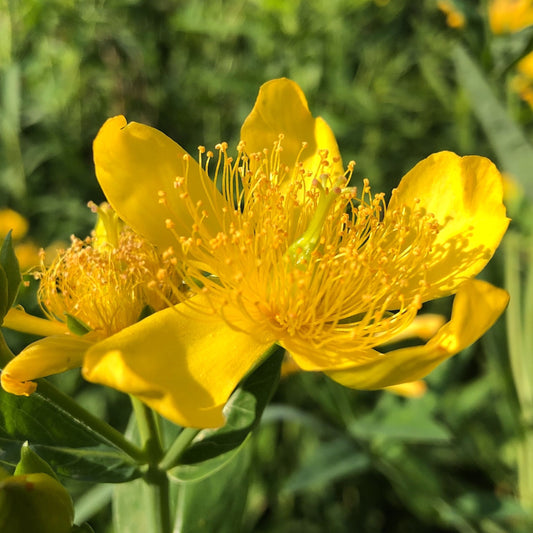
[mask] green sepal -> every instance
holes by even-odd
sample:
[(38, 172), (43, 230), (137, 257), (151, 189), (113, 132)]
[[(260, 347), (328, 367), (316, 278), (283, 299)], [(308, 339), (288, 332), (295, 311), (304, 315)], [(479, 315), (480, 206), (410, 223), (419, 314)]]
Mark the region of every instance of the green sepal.
[(79, 319), (68, 313), (65, 313), (67, 326), (70, 332), (81, 337), (91, 331), (91, 328)]
[(55, 473), (48, 463), (42, 459), (39, 455), (30, 448), (28, 441), (23, 443), (21, 450), (21, 457), (15, 469), (14, 475), (20, 475), (36, 473), (45, 473), (56, 479), (57, 479)]
[[(6, 309), (2, 317), (2, 318), (13, 304), (15, 300), (20, 284), (22, 280), (18, 261), (13, 248), (12, 242), (11, 231), (10, 231), (5, 238), (0, 249), (0, 267), (2, 267), (4, 274), (7, 280), (7, 298), (6, 303), (1, 307)], [(0, 292), (0, 296), (3, 300), (3, 294)]]

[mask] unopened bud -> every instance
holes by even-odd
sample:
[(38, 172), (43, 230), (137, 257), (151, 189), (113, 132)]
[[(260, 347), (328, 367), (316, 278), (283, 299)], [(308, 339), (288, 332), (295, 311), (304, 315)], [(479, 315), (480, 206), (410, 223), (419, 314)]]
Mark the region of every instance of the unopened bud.
[(0, 531), (12, 533), (26, 533), (30, 532), (49, 533), (70, 533), (74, 517), (74, 511), (72, 501), (66, 489), (55, 479), (49, 475), (44, 473), (16, 475), (11, 476), (3, 470), (0, 474)]

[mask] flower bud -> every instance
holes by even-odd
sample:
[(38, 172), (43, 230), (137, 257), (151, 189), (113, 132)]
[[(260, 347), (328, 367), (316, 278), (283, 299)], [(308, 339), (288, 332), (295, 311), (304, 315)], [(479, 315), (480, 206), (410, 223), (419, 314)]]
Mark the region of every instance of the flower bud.
[(48, 474), (40, 473), (16, 475), (10, 476), (6, 471), (0, 471), (0, 531), (12, 533), (26, 533), (30, 532), (49, 533), (70, 533), (74, 516), (74, 511), (72, 501), (66, 489), (55, 479)]

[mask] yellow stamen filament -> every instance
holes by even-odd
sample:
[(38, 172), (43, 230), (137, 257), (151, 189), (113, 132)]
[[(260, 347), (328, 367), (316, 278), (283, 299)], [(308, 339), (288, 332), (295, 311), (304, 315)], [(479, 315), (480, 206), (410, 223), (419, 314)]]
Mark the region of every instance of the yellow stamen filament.
[[(68, 313), (103, 337), (107, 337), (136, 322), (146, 306), (158, 310), (178, 302), (173, 292), (180, 292), (182, 284), (174, 265), (170, 261), (159, 256), (153, 246), (109, 214), (106, 220), (105, 233), (98, 234), (98, 229), (91, 237), (81, 240), (72, 236), (70, 248), (61, 252), (49, 268), (42, 267), (38, 297), (43, 310), (50, 319), (64, 322)], [(161, 270), (165, 273), (164, 280), (155, 282), (161, 276)], [(106, 241), (106, 235), (112, 240)]]
[[(435, 218), (419, 209), (404, 208), (387, 212), (383, 193), (372, 195), (368, 180), (364, 181), (361, 194), (347, 186), (356, 163), (350, 163), (344, 176), (333, 176), (328, 172), (331, 165), (327, 151), (320, 151), (320, 163), (309, 171), (298, 160), (292, 169), (281, 166), (279, 155), (282, 141), (281, 136), (270, 153), (246, 154), (241, 142), (235, 161), (227, 155), (225, 143), (217, 145), (218, 155), (213, 183), (224, 195), (225, 205), (216, 214), (219, 231), (213, 234), (204, 223), (206, 213), (187, 196), (182, 196), (183, 204), (194, 220), (190, 235), (177, 235), (171, 222), (166, 224), (181, 246), (180, 261), (175, 261), (177, 271), (193, 291), (203, 295), (210, 308), (205, 312), (218, 313), (233, 327), (258, 337), (290, 342), (323, 350), (326, 357), (372, 347), (386, 342), (407, 326), (415, 317), (427, 287), (423, 274), (429, 252), (439, 228)], [(420, 291), (406, 290), (412, 277), (421, 278)], [(188, 175), (180, 178), (179, 191), (187, 192)], [(170, 212), (169, 221), (179, 219), (179, 213)], [(210, 154), (203, 163), (206, 173), (211, 159)]]

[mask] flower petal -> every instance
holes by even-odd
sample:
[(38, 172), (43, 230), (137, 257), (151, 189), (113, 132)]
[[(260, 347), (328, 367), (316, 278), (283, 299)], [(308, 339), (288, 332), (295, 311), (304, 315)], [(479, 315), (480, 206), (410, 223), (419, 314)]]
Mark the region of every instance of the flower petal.
[(443, 361), (467, 347), (484, 334), (494, 323), (504, 310), (508, 302), (509, 296), (507, 292), (481, 280), (468, 280), (459, 287), (453, 306), (451, 320), (440, 329), (435, 336), (424, 345), (396, 350), (383, 354), (374, 351), (374, 356), (356, 364), (350, 369), (335, 370), (326, 372), (328, 376), (346, 386), (361, 389), (378, 389), (416, 380), (425, 376)]
[(27, 313), (21, 308), (14, 307), (10, 309), (4, 318), (2, 326), (17, 331), (42, 336), (60, 335), (60, 334), (68, 332), (68, 328), (65, 324), (58, 321), (45, 319), (33, 316)]
[(86, 351), (93, 343), (85, 338), (67, 334), (51, 336), (32, 343), (6, 365), (1, 374), (1, 385), (8, 392), (19, 395), (28, 395), (35, 391), (37, 386), (32, 380), (63, 372), (67, 370), (81, 366)]
[(405, 207), (409, 209), (421, 208), (427, 213), (433, 213), (441, 227), (426, 262), (427, 270), (421, 268), (416, 271), (405, 288), (404, 294), (411, 292), (420, 293), (420, 284), (426, 282), (430, 285), (421, 296), (425, 301), (453, 293), (464, 280), (473, 277), (482, 270), (494, 253), (506, 230), (509, 222), (502, 200), (503, 192), (501, 175), (492, 162), (485, 158), (477, 156), (460, 157), (451, 152), (441, 152), (432, 155), (420, 162), (404, 176), (389, 203), (388, 212)]
[[(155, 244), (163, 248), (176, 244), (176, 240), (166, 226), (166, 220), (170, 219), (175, 225), (175, 230), (180, 234), (188, 236), (191, 231), (192, 219), (184, 204), (184, 200), (174, 186), (175, 177), (187, 177), (187, 189), (190, 199), (196, 205), (199, 201), (208, 215), (203, 223), (207, 225), (215, 232), (219, 228), (216, 213), (221, 211), (223, 203), (222, 197), (206, 174), (191, 157), (189, 171), (183, 157), (188, 157), (186, 152), (177, 144), (161, 132), (153, 128), (134, 122), (128, 123), (122, 115), (106, 120), (93, 143), (95, 169), (98, 180), (109, 202), (122, 219), (135, 230)], [(165, 204), (160, 202), (160, 192), (165, 196)]]
[(324, 149), (329, 151), (330, 161), (334, 158), (338, 158), (337, 162), (333, 164), (332, 172), (343, 175), (344, 171), (336, 139), (331, 129), (323, 119), (319, 117), (315, 119), (310, 113), (305, 95), (296, 83), (286, 78), (282, 78), (269, 81), (261, 86), (254, 107), (242, 126), (241, 133), (241, 138), (246, 144), (246, 152), (251, 153), (262, 152), (265, 148), (271, 150), (274, 144), (279, 139), (279, 135), (283, 133), (281, 160), (286, 165), (293, 168), (304, 141), (308, 143), (300, 158), (306, 169), (314, 171), (319, 160), (318, 151)]
[(145, 403), (170, 420), (182, 426), (203, 427), (217, 427), (224, 424), (222, 408), (239, 381), (259, 360), (270, 345), (255, 341), (252, 336), (233, 330), (218, 315), (208, 315), (194, 311), (187, 302), (156, 313), (136, 324), (97, 344), (89, 350), (84, 362), (83, 375), (90, 381), (103, 384), (136, 396)]

